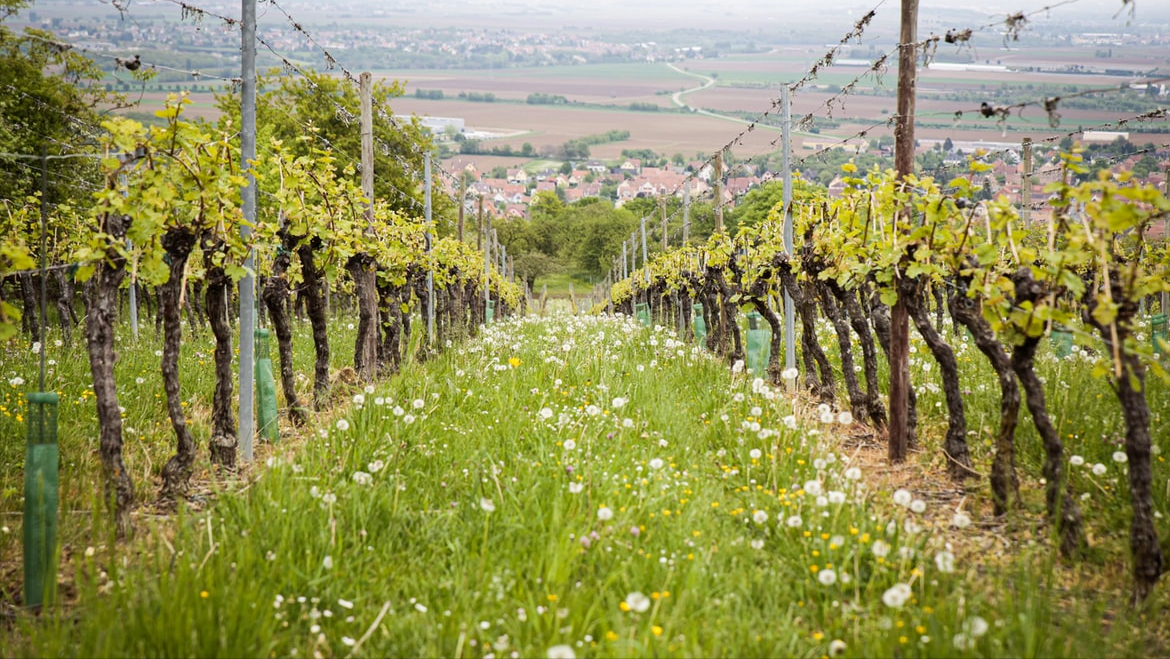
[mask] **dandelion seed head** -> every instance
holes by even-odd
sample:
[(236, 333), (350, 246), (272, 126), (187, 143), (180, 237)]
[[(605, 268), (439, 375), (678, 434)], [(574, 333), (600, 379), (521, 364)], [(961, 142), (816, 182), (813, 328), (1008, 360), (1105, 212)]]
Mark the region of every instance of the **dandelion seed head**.
[(637, 590), (628, 594), (625, 599), (625, 603), (630, 611), (641, 613), (646, 611), (650, 608), (651, 602), (650, 598)]
[(837, 575), (835, 571), (831, 569), (824, 569), (819, 571), (817, 577), (819, 582), (825, 586), (829, 586), (835, 584), (837, 580)]
[(903, 606), (910, 597), (912, 593), (911, 587), (907, 584), (903, 583), (898, 583), (885, 591), (882, 596), (882, 600), (885, 605), (891, 608), (899, 608)]
[(893, 500), (895, 504), (905, 507), (909, 507), (913, 500), (912, 494), (907, 489), (898, 489), (893, 494)]
[(965, 528), (971, 525), (971, 519), (968, 514), (962, 511), (957, 511), (952, 518), (952, 525), (958, 528)]
[(952, 573), (955, 569), (955, 557), (953, 553), (947, 550), (943, 550), (936, 554), (935, 559), (936, 566), (941, 573)]

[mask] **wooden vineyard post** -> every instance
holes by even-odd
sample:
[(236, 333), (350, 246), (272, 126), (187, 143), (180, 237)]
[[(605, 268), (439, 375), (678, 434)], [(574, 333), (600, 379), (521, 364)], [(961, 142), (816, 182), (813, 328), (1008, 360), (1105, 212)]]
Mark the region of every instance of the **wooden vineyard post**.
[[(895, 170), (900, 182), (914, 171), (914, 121), (916, 54), (916, 28), (918, 0), (901, 0), (901, 28), (898, 76), (897, 111), (895, 134)], [(908, 306), (900, 293), (891, 313), (890, 364), (889, 386), (890, 418), (888, 457), (891, 463), (904, 462), (907, 456), (909, 440), (909, 319)], [(909, 208), (903, 208), (898, 211), (898, 232), (909, 220)]]

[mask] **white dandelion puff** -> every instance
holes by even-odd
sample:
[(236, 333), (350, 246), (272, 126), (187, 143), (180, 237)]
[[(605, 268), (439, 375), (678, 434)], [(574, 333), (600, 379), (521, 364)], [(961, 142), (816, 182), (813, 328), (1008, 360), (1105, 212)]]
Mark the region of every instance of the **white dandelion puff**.
[(891, 608), (899, 608), (903, 606), (910, 597), (912, 593), (911, 587), (907, 584), (903, 583), (898, 583), (885, 591), (882, 596), (882, 602)]
[(629, 609), (634, 612), (641, 613), (649, 609), (651, 603), (651, 599), (640, 592), (636, 591), (628, 594), (625, 601)]
[(837, 580), (837, 575), (835, 571), (831, 569), (823, 569), (818, 574), (818, 579), (820, 583), (826, 586), (833, 585)]
[(905, 507), (909, 507), (914, 499), (912, 495), (907, 489), (898, 489), (893, 494), (893, 500), (895, 504)]
[(936, 554), (935, 559), (936, 566), (940, 572), (947, 573), (952, 573), (955, 569), (955, 557), (952, 552), (945, 550)]

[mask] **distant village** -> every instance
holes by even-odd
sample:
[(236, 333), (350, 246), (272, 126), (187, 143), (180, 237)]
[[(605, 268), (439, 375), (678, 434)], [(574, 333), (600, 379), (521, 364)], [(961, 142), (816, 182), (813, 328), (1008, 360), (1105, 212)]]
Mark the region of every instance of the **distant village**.
[[(709, 161), (664, 164), (657, 159), (652, 167), (636, 157), (612, 161), (591, 160), (566, 167), (550, 167), (533, 173), (523, 167), (495, 168), (495, 172), (481, 172), (473, 156), (457, 156), (444, 163), (448, 171), (466, 181), (468, 211), (479, 212), (481, 198), (483, 213), (495, 219), (526, 219), (539, 192), (552, 192), (566, 204), (590, 197), (605, 198), (619, 208), (635, 198), (682, 197), (689, 192), (691, 199), (710, 198), (714, 191), (714, 169)], [(984, 188), (983, 196), (990, 198), (1005, 196), (1016, 204), (1023, 203), (1027, 185), (1020, 146), (956, 141), (945, 152), (941, 141), (921, 140), (918, 153), (943, 152), (937, 178), (965, 176)], [(1132, 179), (1166, 191), (1170, 164), (1170, 144), (1151, 151), (1140, 149), (1124, 157), (1107, 156), (1109, 169), (1145, 172)], [(1047, 216), (1053, 209), (1045, 187), (1062, 176), (1055, 145), (1048, 145), (1034, 160), (1030, 185), (1030, 214), (1034, 221)], [(724, 207), (731, 209), (750, 191), (779, 177), (780, 173), (753, 164), (735, 164), (732, 176), (724, 176), (722, 191)], [(1114, 143), (1129, 136), (1125, 132), (1085, 131), (1084, 143)], [(827, 185), (829, 196), (840, 196), (846, 187), (840, 175), (834, 177)], [(967, 165), (972, 155), (991, 169), (971, 175)], [(457, 198), (458, 182), (447, 180), (448, 193)], [(1138, 167), (1143, 158), (1153, 158), (1158, 167)], [(603, 187), (609, 188), (610, 195), (603, 194)]]

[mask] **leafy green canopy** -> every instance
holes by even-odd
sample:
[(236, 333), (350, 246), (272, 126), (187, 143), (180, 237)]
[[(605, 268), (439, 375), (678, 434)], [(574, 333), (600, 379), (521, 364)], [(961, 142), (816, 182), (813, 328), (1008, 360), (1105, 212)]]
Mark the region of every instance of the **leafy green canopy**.
[[(357, 86), (332, 75), (304, 69), (304, 75), (289, 76), (278, 69), (258, 79), (256, 117), (259, 149), (274, 138), (284, 143), (295, 156), (308, 156), (315, 149), (325, 149), (333, 154), (342, 169), (348, 167), (355, 183), (360, 183), (361, 142), (360, 127), (360, 98)], [(372, 89), (374, 148), (375, 198), (386, 203), (393, 210), (416, 216), (422, 216), (423, 198), (424, 154), (432, 148), (432, 138), (415, 118), (393, 117), (390, 100), (402, 96), (403, 86), (399, 81), (376, 81)], [(432, 167), (432, 213), (439, 236), (453, 233), (454, 202), (441, 191), (441, 178), (437, 167)], [(217, 107), (239, 125), (240, 96), (225, 93), (217, 96)], [(315, 143), (299, 139), (306, 135), (315, 136)]]
[[(99, 107), (121, 106), (126, 100), (96, 84), (105, 74), (92, 61), (82, 55), (54, 45), (51, 33), (39, 30), (14, 31), (5, 23), (30, 4), (24, 0), (0, 0), (0, 152), (26, 156), (51, 156), (45, 163), (45, 199), (49, 202), (47, 224), (49, 263), (55, 263), (72, 248), (64, 243), (76, 234), (77, 217), (71, 206), (90, 203), (89, 192), (101, 186), (96, 159), (87, 157), (95, 151), (100, 119)], [(40, 256), (40, 195), (42, 188), (42, 162), (36, 159), (2, 156), (4, 175), (0, 177), (0, 277), (34, 267)], [(22, 311), (0, 299), (0, 340), (14, 335), (19, 327)]]

